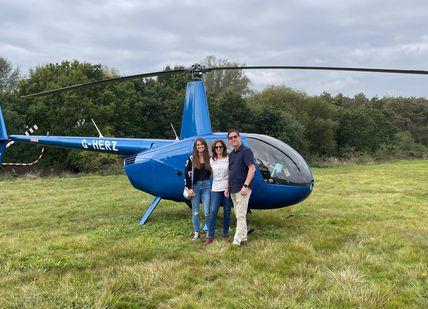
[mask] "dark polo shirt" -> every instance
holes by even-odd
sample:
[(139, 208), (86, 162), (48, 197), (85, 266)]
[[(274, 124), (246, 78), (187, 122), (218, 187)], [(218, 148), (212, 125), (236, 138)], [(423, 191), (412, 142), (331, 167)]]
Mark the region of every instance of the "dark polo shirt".
[[(251, 149), (242, 144), (237, 150), (234, 149), (229, 155), (229, 192), (235, 193), (239, 192), (242, 188), (246, 179), (249, 169), (249, 165), (254, 164), (254, 158)], [(251, 186), (251, 182), (249, 185)]]

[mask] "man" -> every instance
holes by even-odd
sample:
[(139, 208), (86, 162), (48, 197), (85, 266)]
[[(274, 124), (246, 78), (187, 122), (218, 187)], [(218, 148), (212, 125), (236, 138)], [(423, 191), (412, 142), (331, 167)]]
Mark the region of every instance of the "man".
[(243, 145), (240, 136), (239, 131), (235, 129), (229, 130), (227, 135), (229, 142), (233, 147), (233, 151), (229, 155), (229, 186), (225, 193), (226, 197), (230, 193), (234, 206), (237, 223), (233, 244), (237, 246), (240, 246), (242, 242), (247, 242), (247, 225), (246, 218), (249, 200), (252, 191), (251, 188), (251, 182), (254, 176), (256, 168), (255, 169), (253, 154), (249, 148)]

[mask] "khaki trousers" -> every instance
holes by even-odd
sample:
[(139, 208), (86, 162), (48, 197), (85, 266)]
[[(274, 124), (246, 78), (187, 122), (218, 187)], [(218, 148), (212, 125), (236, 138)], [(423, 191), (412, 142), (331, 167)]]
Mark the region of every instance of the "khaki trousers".
[(237, 219), (236, 230), (233, 242), (236, 244), (241, 244), (242, 241), (247, 241), (247, 223), (246, 218), (248, 207), (249, 199), (252, 191), (248, 188), (248, 193), (246, 196), (242, 196), (239, 192), (235, 193), (231, 193), (231, 198), (233, 202), (236, 219)]

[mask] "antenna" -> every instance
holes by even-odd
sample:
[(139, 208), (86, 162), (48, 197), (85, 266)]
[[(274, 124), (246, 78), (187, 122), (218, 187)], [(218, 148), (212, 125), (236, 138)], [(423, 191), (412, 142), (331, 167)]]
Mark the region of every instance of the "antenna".
[(170, 123), (171, 126), (176, 138), (175, 139), (177, 142), (179, 139), (176, 132), (172, 123)]
[(91, 120), (99, 134), (99, 137), (102, 138), (104, 137), (99, 129), (96, 124), (94, 120), (91, 118)]

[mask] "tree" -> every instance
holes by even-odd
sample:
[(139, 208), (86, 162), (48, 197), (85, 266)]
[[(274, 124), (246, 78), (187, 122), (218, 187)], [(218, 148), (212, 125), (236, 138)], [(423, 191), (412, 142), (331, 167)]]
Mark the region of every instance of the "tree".
[[(23, 134), (27, 123), (26, 120), (26, 107), (22, 99), (16, 91), (12, 93), (0, 93), (0, 104), (2, 109), (8, 135), (9, 134)], [(31, 147), (30, 145), (15, 143), (12, 147), (8, 148), (6, 152), (5, 162), (27, 162), (35, 158), (40, 150), (35, 147)]]
[(342, 149), (347, 148), (351, 148), (357, 151), (373, 153), (383, 144), (387, 144), (392, 138), (397, 131), (394, 127), (382, 113), (374, 109), (365, 107), (361, 107), (354, 109), (343, 109), (339, 111), (337, 134), (337, 140), (338, 146)]
[(177, 88), (177, 85), (173, 79), (168, 80), (150, 80), (145, 82), (141, 82), (138, 89), (142, 97), (140, 102), (138, 104), (138, 112), (140, 116), (140, 124), (148, 134), (144, 137), (169, 138), (173, 138), (175, 137), (171, 128), (170, 123), (172, 123), (178, 134), (181, 123), (181, 116), (183, 107), (185, 92), (185, 85), (183, 89)]
[(3, 57), (0, 57), (0, 93), (8, 93), (13, 91), (17, 89), (19, 78), (19, 72), (18, 67), (14, 69), (10, 61)]
[(7, 126), (8, 131), (12, 132), (16, 132), (19, 128), (23, 129), (23, 125), (25, 116), (25, 110), (23, 105), (19, 96), (14, 90), (16, 90), (18, 86), (19, 82), (19, 71), (17, 68), (13, 69), (11, 62), (5, 58), (0, 57), (0, 102), (3, 112)]
[(406, 131), (410, 132), (415, 142), (423, 145), (428, 146), (428, 100), (424, 98), (406, 98), (400, 97), (396, 98), (386, 97), (381, 99), (372, 100), (371, 105), (374, 108), (382, 112), (385, 117), (401, 132)]
[[(364, 94), (358, 94), (351, 99), (340, 94), (334, 97), (325, 92), (316, 97), (284, 86), (268, 88), (258, 93), (249, 91), (249, 79), (239, 71), (221, 71), (217, 74), (206, 74), (206, 86), (213, 131), (225, 131), (233, 127), (243, 131), (271, 135), (291, 145), (306, 156), (332, 156), (352, 150), (373, 154), (379, 158), (398, 157), (418, 157), (426, 155), (428, 140), (428, 100), (424, 98), (373, 98), (369, 100)], [(8, 61), (1, 57), (2, 73), (0, 99), (9, 134), (23, 134), (26, 125), (38, 124), (40, 135), (49, 130), (51, 135), (80, 136), (96, 136), (97, 132), (90, 121), (92, 117), (105, 136), (155, 138), (174, 138), (170, 123), (179, 131), (186, 87), (189, 77), (186, 73), (160, 76), (155, 79), (143, 79), (97, 86), (93, 88), (77, 90), (39, 98), (29, 101), (21, 99), (21, 95), (82, 83), (100, 80), (117, 76), (117, 72), (104, 66), (70, 61), (48, 65), (31, 70), (28, 78), (20, 80), (18, 91), (14, 91), (18, 77), (18, 70), (14, 70)], [(50, 148), (42, 164), (79, 172), (97, 169), (116, 161), (105, 155)], [(25, 144), (16, 144), (7, 151), (8, 161), (28, 161), (36, 157), (39, 149)], [(211, 56), (204, 61), (210, 66), (226, 66), (239, 65), (225, 60), (218, 60)], [(20, 159), (13, 160), (18, 154)]]
[(211, 114), (211, 119), (213, 131), (226, 131), (231, 128), (235, 128), (241, 131), (246, 131), (251, 123), (252, 114), (248, 107), (244, 98), (239, 94), (233, 91), (229, 90), (224, 93), (217, 99), (211, 98), (210, 110)]
[[(218, 96), (227, 91), (231, 91), (241, 95), (246, 95), (251, 92), (249, 88), (250, 81), (248, 77), (243, 74), (242, 70), (220, 70), (206, 73), (204, 79), (207, 92)], [(201, 63), (209, 67), (213, 67), (240, 66), (240, 63), (231, 62), (225, 59), (217, 59), (213, 56), (209, 56)]]
[[(19, 70), (16, 68), (14, 69), (10, 61), (0, 56), (0, 104), (2, 109), (5, 122), (7, 126), (7, 130), (8, 134), (21, 133), (25, 131), (25, 114), (26, 108), (16, 90), (19, 82)], [(34, 149), (20, 145), (13, 145), (15, 146), (7, 149), (5, 162), (9, 162), (14, 161), (14, 159), (19, 153), (24, 160), (32, 156)]]
[(336, 142), (337, 118), (335, 106), (326, 99), (324, 95), (320, 97), (312, 97), (308, 99), (302, 107), (302, 121), (305, 125), (307, 137), (310, 144), (310, 153), (325, 156), (336, 156)]
[(294, 116), (278, 109), (272, 109), (265, 108), (261, 109), (254, 109), (251, 124), (253, 128), (252, 132), (268, 135), (276, 138), (290, 145), (301, 153), (306, 154), (308, 149), (308, 142), (305, 136), (305, 129), (303, 125), (296, 120)]
[(297, 119), (302, 120), (303, 115), (302, 112), (303, 106), (308, 99), (308, 95), (305, 93), (300, 91), (296, 91), (289, 87), (283, 86), (272, 86), (265, 89), (261, 92), (252, 94), (249, 98), (249, 104), (253, 106), (257, 106), (260, 108), (274, 108), (291, 114)]
[[(249, 97), (249, 104), (266, 115), (273, 111), (271, 120), (265, 118), (264, 122), (276, 122), (275, 117), (281, 116), (281, 121), (290, 123), (281, 125), (282, 134), (286, 134), (290, 140), (291, 145), (304, 152), (308, 150), (314, 154), (331, 156), (335, 154), (336, 148), (335, 136), (336, 126), (336, 110), (334, 104), (330, 103), (331, 97), (324, 94), (320, 97), (310, 97), (304, 92), (295, 91), (291, 88), (282, 86), (283, 87), (270, 87), (262, 91)], [(292, 134), (291, 128), (296, 131)], [(260, 127), (264, 127), (260, 123)]]
[[(129, 132), (118, 124), (129, 115), (135, 115), (134, 107), (141, 99), (141, 95), (136, 91), (132, 82), (128, 81), (117, 84), (111, 84), (107, 86), (99, 86), (89, 89), (84, 89), (66, 92), (59, 94), (47, 96), (24, 102), (27, 108), (25, 112), (27, 124), (37, 123), (41, 132), (49, 131), (51, 135), (80, 136), (97, 136), (96, 131), (91, 122), (92, 117), (95, 121), (105, 136), (123, 136)], [(20, 82), (20, 94), (27, 94), (82, 83), (105, 79), (114, 76), (114, 71), (108, 70), (103, 66), (86, 63), (64, 61), (58, 64), (51, 64), (31, 70), (28, 78)], [(71, 154), (69, 150), (51, 148), (47, 153), (46, 158), (42, 164), (52, 165), (60, 169), (65, 168), (76, 171), (82, 171), (81, 166), (87, 166), (88, 158), (80, 152), (76, 155)], [(91, 154), (94, 161), (98, 159), (99, 154)], [(85, 160), (86, 164), (80, 164), (78, 159)], [(133, 133), (137, 134), (138, 130), (134, 129)]]

